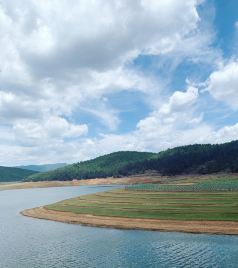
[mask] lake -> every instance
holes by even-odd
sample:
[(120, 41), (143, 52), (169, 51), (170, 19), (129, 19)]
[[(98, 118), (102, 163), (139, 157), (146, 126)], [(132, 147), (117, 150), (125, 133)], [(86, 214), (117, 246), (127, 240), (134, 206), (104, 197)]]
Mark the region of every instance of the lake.
[(92, 186), (81, 186), (77, 187), (70, 187), (35, 189), (0, 191), (0, 268), (36, 268), (40, 267), (59, 268), (68, 267), (72, 268), (87, 267), (107, 267), (111, 268), (116, 267), (158, 267), (163, 268), (178, 267), (199, 267), (204, 268), (217, 267), (226, 268), (238, 267), (238, 236), (210, 235), (175, 233), (129, 230), (120, 230), (88, 227), (35, 219), (24, 217), (18, 213), (25, 209), (47, 204), (80, 195), (98, 192), (113, 188), (114, 187)]

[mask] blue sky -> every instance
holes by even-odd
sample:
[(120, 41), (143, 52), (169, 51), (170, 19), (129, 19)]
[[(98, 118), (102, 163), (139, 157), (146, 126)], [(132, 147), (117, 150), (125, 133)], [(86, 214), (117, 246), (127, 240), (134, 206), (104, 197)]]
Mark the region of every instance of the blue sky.
[(64, 0), (53, 1), (18, 0), (1, 0), (0, 5), (0, 60), (1, 64), (0, 81), (0, 165), (38, 164), (43, 163), (66, 162), (70, 163), (87, 159), (118, 150), (159, 151), (169, 148), (186, 144), (203, 143), (221, 143), (238, 139), (238, 6), (235, 0), (172, 0), (110, 1), (100, 1), (83, 0), (72, 2)]
[(238, 11), (238, 7), (236, 1), (231, 1), (217, 0), (219, 1), (214, 1), (215, 7), (215, 11), (216, 13), (214, 21), (214, 25), (217, 32), (217, 41), (218, 46), (220, 46), (225, 56), (228, 57), (233, 56), (233, 53), (237, 55), (237, 51), (235, 47), (234, 48), (234, 43), (237, 43), (237, 29), (235, 26), (236, 21), (237, 23)]

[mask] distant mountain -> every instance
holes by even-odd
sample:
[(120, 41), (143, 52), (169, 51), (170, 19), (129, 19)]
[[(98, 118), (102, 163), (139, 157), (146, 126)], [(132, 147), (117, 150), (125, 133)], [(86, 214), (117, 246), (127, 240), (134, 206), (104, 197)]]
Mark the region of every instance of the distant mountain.
[(18, 168), (27, 169), (27, 170), (31, 170), (39, 172), (45, 172), (50, 171), (63, 167), (67, 165), (66, 163), (57, 163), (55, 164), (36, 165), (29, 165), (16, 167)]
[(157, 155), (153, 153), (142, 152), (124, 151), (122, 152), (117, 152), (110, 154), (98, 157), (92, 160), (82, 162), (70, 165), (51, 171), (30, 176), (27, 180), (31, 180), (35, 181), (42, 180), (70, 180), (75, 178), (78, 179), (97, 178), (113, 176), (120, 176), (120, 169), (121, 169), (129, 164), (145, 160), (146, 159), (151, 159)]
[(20, 181), (26, 179), (26, 177), (27, 177), (37, 172), (34, 172), (36, 171), (22, 169), (18, 168), (10, 167), (6, 167), (0, 166), (0, 182), (5, 182)]

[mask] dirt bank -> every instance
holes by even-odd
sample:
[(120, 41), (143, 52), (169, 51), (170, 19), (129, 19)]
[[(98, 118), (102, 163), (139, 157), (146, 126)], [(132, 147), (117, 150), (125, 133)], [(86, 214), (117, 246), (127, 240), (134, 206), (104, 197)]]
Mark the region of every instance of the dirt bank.
[(124, 229), (141, 229), (148, 230), (171, 231), (175, 231), (193, 233), (223, 234), (238, 235), (238, 222), (220, 221), (180, 221), (170, 220), (148, 219), (121, 218), (117, 217), (108, 217), (96, 216), (81, 214), (76, 214), (68, 212), (60, 212), (47, 209), (43, 207), (42, 207), (25, 210), (20, 213), (25, 216), (41, 219), (51, 220), (61, 222), (75, 224), (79, 224), (91, 226)]
[(127, 177), (125, 178), (106, 178), (94, 179), (90, 179), (71, 181), (50, 181), (28, 182), (24, 182), (0, 184), (0, 191), (3, 190), (21, 189), (38, 188), (56, 187), (73, 186), (94, 185), (118, 185), (123, 184), (142, 183), (155, 182), (160, 181), (160, 178), (138, 177)]

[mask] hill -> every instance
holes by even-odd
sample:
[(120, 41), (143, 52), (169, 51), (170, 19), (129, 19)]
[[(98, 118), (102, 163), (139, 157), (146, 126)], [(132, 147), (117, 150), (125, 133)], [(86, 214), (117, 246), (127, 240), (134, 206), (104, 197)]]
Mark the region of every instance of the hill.
[(6, 182), (19, 181), (23, 180), (29, 176), (37, 172), (23, 169), (12, 167), (6, 167), (0, 166), (0, 182)]
[(42, 180), (58, 180), (81, 179), (98, 178), (114, 176), (120, 176), (120, 170), (129, 164), (136, 163), (142, 161), (146, 159), (150, 159), (157, 156), (153, 153), (125, 151), (121, 152), (117, 152), (95, 158), (95, 159), (74, 164), (65, 166), (65, 167), (57, 169), (53, 171), (38, 174), (34, 174), (26, 179), (35, 181)]
[(147, 170), (152, 170), (156, 171), (162, 175), (196, 174), (208, 174), (221, 172), (232, 173), (238, 172), (238, 141), (235, 141), (223, 144), (218, 144), (210, 145), (212, 144), (191, 145), (178, 147), (164, 151), (159, 153), (157, 158), (143, 161), (127, 165), (121, 171), (120, 169), (121, 175), (126, 175), (130, 174), (142, 173)]
[(57, 163), (55, 164), (36, 165), (32, 165), (18, 166), (17, 168), (25, 169), (33, 171), (41, 172), (45, 172), (50, 171), (63, 167), (67, 165), (66, 163)]
[(137, 174), (142, 174), (147, 171), (155, 171), (162, 175), (198, 174), (208, 174), (220, 172), (234, 173), (238, 171), (238, 141), (234, 141), (229, 143), (212, 145), (210, 144), (198, 144), (178, 147), (161, 152), (157, 154), (151, 153), (129, 152), (118, 152), (96, 158), (95, 159), (67, 166), (53, 171), (40, 174), (35, 174), (29, 177), (28, 180), (65, 180), (74, 178), (78, 179), (99, 178), (113, 176), (115, 177), (126, 176)]

